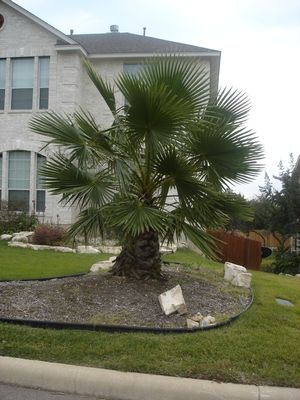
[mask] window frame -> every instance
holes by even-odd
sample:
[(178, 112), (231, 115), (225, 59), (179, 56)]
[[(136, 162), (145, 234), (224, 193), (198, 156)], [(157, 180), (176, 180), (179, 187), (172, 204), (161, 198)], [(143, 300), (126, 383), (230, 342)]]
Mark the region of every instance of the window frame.
[[(4, 60), (5, 64), (4, 71), (4, 103), (2, 108), (0, 108), (0, 114), (5, 113), (21, 113), (44, 112), (49, 110), (50, 104), (51, 61), (51, 56), (46, 54), (47, 55), (16, 57), (1, 57), (0, 60)], [(14, 60), (21, 60), (23, 59), (33, 59), (33, 75), (32, 98), (32, 102), (31, 107), (23, 108), (19, 107), (17, 108), (13, 106), (13, 91), (19, 88), (13, 88), (13, 66)], [(45, 87), (41, 87), (40, 65), (42, 59), (48, 59), (48, 66), (46, 76), (44, 79), (47, 83)], [(40, 106), (41, 92), (42, 88), (46, 94), (43, 101), (44, 105)]]
[[(2, 201), (9, 202), (10, 195), (9, 192), (12, 191), (21, 191), (25, 190), (29, 193), (28, 208), (24, 211), (27, 213), (33, 213), (39, 216), (45, 215), (47, 206), (47, 191), (38, 180), (38, 158), (44, 158), (44, 162), (47, 161), (47, 157), (37, 152), (28, 150), (15, 150), (11, 150), (0, 152), (0, 162), (2, 158), (2, 184), (0, 184), (0, 205)], [(10, 160), (10, 154), (17, 151), (29, 153), (30, 164), (29, 169), (29, 184), (27, 188), (13, 187), (9, 185), (9, 178), (10, 170), (9, 166)], [(38, 192), (43, 192), (42, 197), (43, 197), (42, 201), (38, 201)], [(17, 212), (24, 212), (21, 210), (14, 210)], [(42, 204), (42, 209), (38, 206)]]

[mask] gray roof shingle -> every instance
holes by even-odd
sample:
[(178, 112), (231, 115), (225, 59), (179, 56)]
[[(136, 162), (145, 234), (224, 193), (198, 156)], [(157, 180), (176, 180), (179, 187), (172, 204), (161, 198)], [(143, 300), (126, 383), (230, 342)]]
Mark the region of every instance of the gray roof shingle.
[(172, 53), (179, 52), (183, 53), (187, 52), (206, 53), (214, 53), (217, 51), (211, 49), (165, 40), (155, 38), (151, 37), (128, 33), (123, 33), (118, 32), (114, 33), (94, 34), (75, 34), (68, 36), (78, 43), (90, 54), (116, 54), (127, 53), (131, 54), (140, 53)]

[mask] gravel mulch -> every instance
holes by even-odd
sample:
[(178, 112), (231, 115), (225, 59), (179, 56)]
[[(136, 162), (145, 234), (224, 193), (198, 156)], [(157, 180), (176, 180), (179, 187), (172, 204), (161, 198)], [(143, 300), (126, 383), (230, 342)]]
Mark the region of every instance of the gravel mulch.
[[(0, 283), (0, 318), (11, 318), (80, 323), (91, 323), (171, 328), (169, 327), (186, 327), (186, 318), (198, 312), (205, 316), (209, 314), (216, 317), (217, 322), (228, 318), (244, 310), (250, 301), (250, 291), (234, 288), (222, 279), (219, 274), (202, 270), (191, 270), (181, 266), (170, 265), (163, 268), (164, 279), (159, 281), (138, 281), (111, 276), (107, 274), (89, 274), (82, 277), (57, 279), (48, 281), (6, 282)], [(163, 314), (158, 301), (158, 295), (165, 291), (170, 289), (178, 284), (181, 285), (188, 311), (187, 315), (182, 316), (178, 314), (167, 316)]]

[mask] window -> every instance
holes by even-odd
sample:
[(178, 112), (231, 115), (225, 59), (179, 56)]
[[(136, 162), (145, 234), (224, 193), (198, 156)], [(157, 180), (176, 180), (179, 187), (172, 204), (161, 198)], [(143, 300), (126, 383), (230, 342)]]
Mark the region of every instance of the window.
[(43, 165), (46, 161), (46, 157), (34, 152), (19, 150), (0, 153), (0, 200), (4, 201), (8, 201), (9, 210), (29, 212), (36, 212), (40, 213), (45, 212), (46, 206), (46, 191), (42, 184), (40, 170)]
[(12, 89), (11, 110), (25, 110), (32, 109), (33, 99), (34, 58), (21, 58), (19, 59), (12, 59)]
[(0, 110), (4, 110), (5, 98), (5, 74), (6, 60), (4, 59), (0, 59)]
[(37, 154), (37, 168), (36, 189), (36, 211), (39, 212), (44, 212), (45, 210), (45, 191), (43, 187), (40, 172), (41, 167), (45, 164), (47, 158), (39, 154)]
[(29, 212), (30, 190), (30, 152), (26, 151), (10, 151), (9, 154), (8, 177), (8, 205), (10, 210), (22, 211)]
[(40, 57), (39, 60), (39, 109), (48, 109), (49, 87), (49, 62), (50, 58), (48, 57)]

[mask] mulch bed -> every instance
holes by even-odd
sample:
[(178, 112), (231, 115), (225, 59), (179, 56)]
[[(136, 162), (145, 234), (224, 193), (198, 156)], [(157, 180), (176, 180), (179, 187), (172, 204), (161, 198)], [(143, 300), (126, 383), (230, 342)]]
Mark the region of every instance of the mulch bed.
[[(200, 312), (205, 316), (209, 314), (216, 317), (217, 322), (233, 316), (244, 310), (250, 301), (250, 294), (248, 290), (237, 289), (233, 290), (231, 285), (224, 281), (219, 274), (199, 269), (195, 271), (178, 265), (163, 266), (164, 279), (157, 281), (152, 280), (142, 281), (113, 277), (108, 274), (88, 274), (82, 277), (55, 279), (49, 281), (5, 282), (0, 282), (0, 318), (9, 318), (78, 323), (92, 323), (163, 328), (186, 328), (186, 318)], [(174, 314), (169, 316), (163, 314), (158, 301), (158, 295), (165, 291), (170, 289), (178, 284), (181, 285), (188, 311), (187, 315)]]

